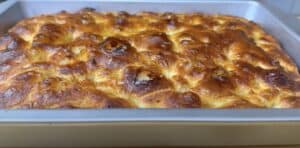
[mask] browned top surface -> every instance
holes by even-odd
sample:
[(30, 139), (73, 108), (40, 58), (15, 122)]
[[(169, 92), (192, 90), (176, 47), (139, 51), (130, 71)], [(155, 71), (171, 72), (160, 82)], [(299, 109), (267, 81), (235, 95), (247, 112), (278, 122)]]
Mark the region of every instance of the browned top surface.
[(129, 14), (125, 12), (115, 13), (101, 13), (88, 9), (73, 13), (62, 12), (54, 15), (42, 15), (21, 21), (0, 38), (0, 108), (100, 108), (121, 107), (144, 108), (262, 108), (283, 108), (300, 107), (300, 79), (297, 68), (293, 62), (286, 54), (275, 39), (263, 31), (261, 27), (250, 21), (236, 17), (220, 15), (206, 15), (198, 13), (189, 14), (155, 13), (146, 12), (134, 14)]

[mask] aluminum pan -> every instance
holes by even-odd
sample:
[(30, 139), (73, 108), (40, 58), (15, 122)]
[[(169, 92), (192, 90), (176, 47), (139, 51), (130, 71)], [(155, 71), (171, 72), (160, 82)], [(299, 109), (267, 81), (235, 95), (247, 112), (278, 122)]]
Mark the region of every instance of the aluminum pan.
[(114, 109), (92, 110), (85, 110), (79, 109), (77, 110), (0, 110), (0, 122), (3, 123), (7, 122), (22, 123), (26, 122), (33, 123), (63, 123), (70, 122), (74, 123), (109, 122), (144, 122), (148, 121), (157, 122), (199, 122), (197, 121), (206, 122), (229, 122), (244, 122), (249, 124), (251, 122), (291, 122), (300, 121), (300, 110), (296, 109), (246, 109), (242, 110), (238, 109), (233, 110), (223, 109), (153, 109)]
[[(300, 39), (295, 32), (288, 27), (260, 3), (256, 1), (222, 0), (204, 1), (190, 0), (186, 1), (182, 0), (165, 0), (167, 1), (151, 0), (140, 1), (134, 0), (92, 0), (88, 1), (80, 0), (69, 2), (70, 1), (48, 0), (44, 1), (38, 0), (29, 0), (25, 1), (8, 1), (0, 4), (0, 32), (4, 32), (9, 27), (14, 24), (19, 20), (23, 18), (45, 13), (53, 13), (62, 10), (74, 11), (84, 7), (93, 7), (100, 11), (116, 11), (125, 10), (130, 12), (143, 11), (159, 11), (190, 12), (199, 11), (207, 13), (219, 13), (240, 16), (254, 21), (262, 25), (268, 32), (277, 37), (284, 47), (289, 55), (300, 65), (300, 46), (299, 48)], [(294, 109), (260, 109), (238, 110), (224, 110), (202, 109), (183, 109), (179, 110), (173, 109), (111, 109), (107, 110), (102, 110), (0, 110), (0, 122), (74, 122), (133, 121), (216, 121), (220, 122), (257, 121), (300, 121), (300, 110)]]
[[(236, 110), (194, 109), (113, 109), (95, 110), (0, 110), (0, 147), (75, 147), (84, 147), (103, 146), (107, 147), (134, 146), (187, 146), (254, 145), (283, 145), (300, 144), (300, 110), (294, 109), (258, 109)], [(189, 12), (194, 11), (200, 11), (210, 13), (220, 13), (241, 16), (259, 23), (269, 32), (278, 38), (288, 53), (300, 64), (300, 52), (299, 45), (300, 41), (298, 36), (259, 2), (251, 1), (226, 0), (221, 1), (173, 0), (148, 0), (144, 1), (130, 0), (116, 0), (112, 1), (104, 0), (93, 0), (88, 2), (83, 0), (77, 0), (77, 2), (70, 2), (55, 0), (51, 1), (33, 0), (28, 1), (10, 1), (0, 4), (0, 33), (5, 31), (5, 30), (22, 18), (42, 13), (55, 12), (64, 9), (73, 11), (86, 6), (91, 6), (103, 11), (108, 10), (113, 11), (118, 10), (137, 11), (141, 10)]]

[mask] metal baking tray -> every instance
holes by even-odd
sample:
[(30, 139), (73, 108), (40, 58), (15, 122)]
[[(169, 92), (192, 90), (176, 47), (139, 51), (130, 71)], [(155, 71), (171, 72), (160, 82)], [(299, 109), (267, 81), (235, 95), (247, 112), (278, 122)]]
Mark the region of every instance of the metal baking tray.
[[(105, 109), (99, 110), (93, 109), (91, 110), (0, 110), (0, 147), (39, 147), (43, 146), (52, 147), (88, 147), (99, 146), (116, 147), (121, 146), (125, 147), (134, 146), (194, 146), (247, 145), (295, 145), (300, 144), (300, 109), (246, 109), (242, 110), (234, 109), (142, 109)], [(118, 11), (123, 10), (131, 12), (144, 11), (194, 12), (217, 13), (239, 16), (252, 20), (263, 26), (265, 30), (276, 37), (281, 43), (288, 54), (300, 65), (300, 37), (296, 34), (297, 30), (293, 30), (288, 27), (292, 23), (288, 17), (259, 1), (237, 0), (208, 0), (204, 1), (190, 0), (145, 0), (141, 1), (135, 0), (80, 0), (74, 1), (42, 0), (13, 1), (0, 2), (0, 33), (6, 32), (8, 28), (15, 24), (18, 20), (40, 14), (49, 13), (54, 13), (62, 10), (75, 11), (85, 7), (91, 7), (101, 11)]]

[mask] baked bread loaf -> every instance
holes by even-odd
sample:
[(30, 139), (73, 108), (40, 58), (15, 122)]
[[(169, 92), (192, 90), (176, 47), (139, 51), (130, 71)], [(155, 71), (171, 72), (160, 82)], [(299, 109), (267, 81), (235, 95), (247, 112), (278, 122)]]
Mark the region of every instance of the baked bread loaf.
[(222, 15), (209, 15), (198, 13), (163, 13), (143, 12), (132, 14), (125, 12), (97, 12), (92, 9), (87, 8), (74, 13), (62, 12), (51, 15), (43, 15), (22, 20), (9, 30), (7, 34), (0, 37), (0, 108), (7, 108), (11, 109), (24, 108), (28, 109), (35, 108), (45, 109), (52, 108), (291, 108), (300, 107), (300, 79), (297, 67), (274, 38), (253, 22), (238, 17)]

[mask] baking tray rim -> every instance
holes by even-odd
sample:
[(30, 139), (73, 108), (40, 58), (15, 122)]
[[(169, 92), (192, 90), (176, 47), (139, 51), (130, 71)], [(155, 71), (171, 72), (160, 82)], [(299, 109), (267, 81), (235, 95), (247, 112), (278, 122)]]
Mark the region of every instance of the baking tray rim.
[(56, 123), (61, 122), (237, 122), (241, 123), (260, 122), (295, 122), (299, 123), (300, 119), (300, 109), (78, 109), (74, 110), (62, 109), (35, 109), (27, 110), (21, 109), (19, 110), (0, 110), (0, 123), (8, 123), (6, 122), (21, 123), (27, 122), (34, 123), (47, 123), (52, 122)]
[[(123, 2), (143, 3), (168, 3), (172, 2), (177, 3), (246, 3), (259, 4), (260, 2), (256, 0), (163, 0), (165, 1), (157, 0), (142, 0), (144, 1), (136, 0), (8, 0), (12, 3), (21, 2), (51, 2), (69, 2), (73, 1), (78, 2)], [(3, 2), (7, 2), (9, 1), (5, 1)]]
[[(206, 122), (285, 122), (300, 121), (300, 109), (78, 109), (74, 110), (62, 109), (49, 110), (35, 109), (27, 110), (21, 109), (19, 110), (0, 110), (0, 123), (13, 122), (21, 123), (26, 122), (34, 123), (47, 122), (117, 122), (144, 122), (142, 121), (151, 122), (177, 121), (188, 122), (192, 121), (199, 122), (197, 121)], [(259, 5), (272, 14), (268, 8), (264, 7), (259, 1), (251, 0), (243, 0), (245, 1), (235, 0), (226, 1), (218, 0), (206, 0), (202, 1), (194, 0), (168, 0), (164, 1), (154, 0), (146, 0), (142, 1), (134, 0), (110, 0), (109, 2), (122, 2), (145, 3), (168, 3), (172, 2), (177, 3), (203, 3), (207, 2), (212, 3), (216, 3), (220, 2), (225, 3), (249, 3), (253, 5)], [(1, 3), (6, 5), (0, 9), (0, 14), (21, 0), (12, 0), (3, 2)], [(281, 20), (274, 16), (285, 28), (288, 32), (299, 40), (299, 36), (285, 25)], [(87, 1), (106, 2), (109, 0), (89, 0)], [(31, 2), (40, 2), (40, 0), (24, 0)], [(58, 0), (53, 0), (50, 2), (62, 2)], [(84, 0), (75, 0), (78, 1), (86, 1)]]

